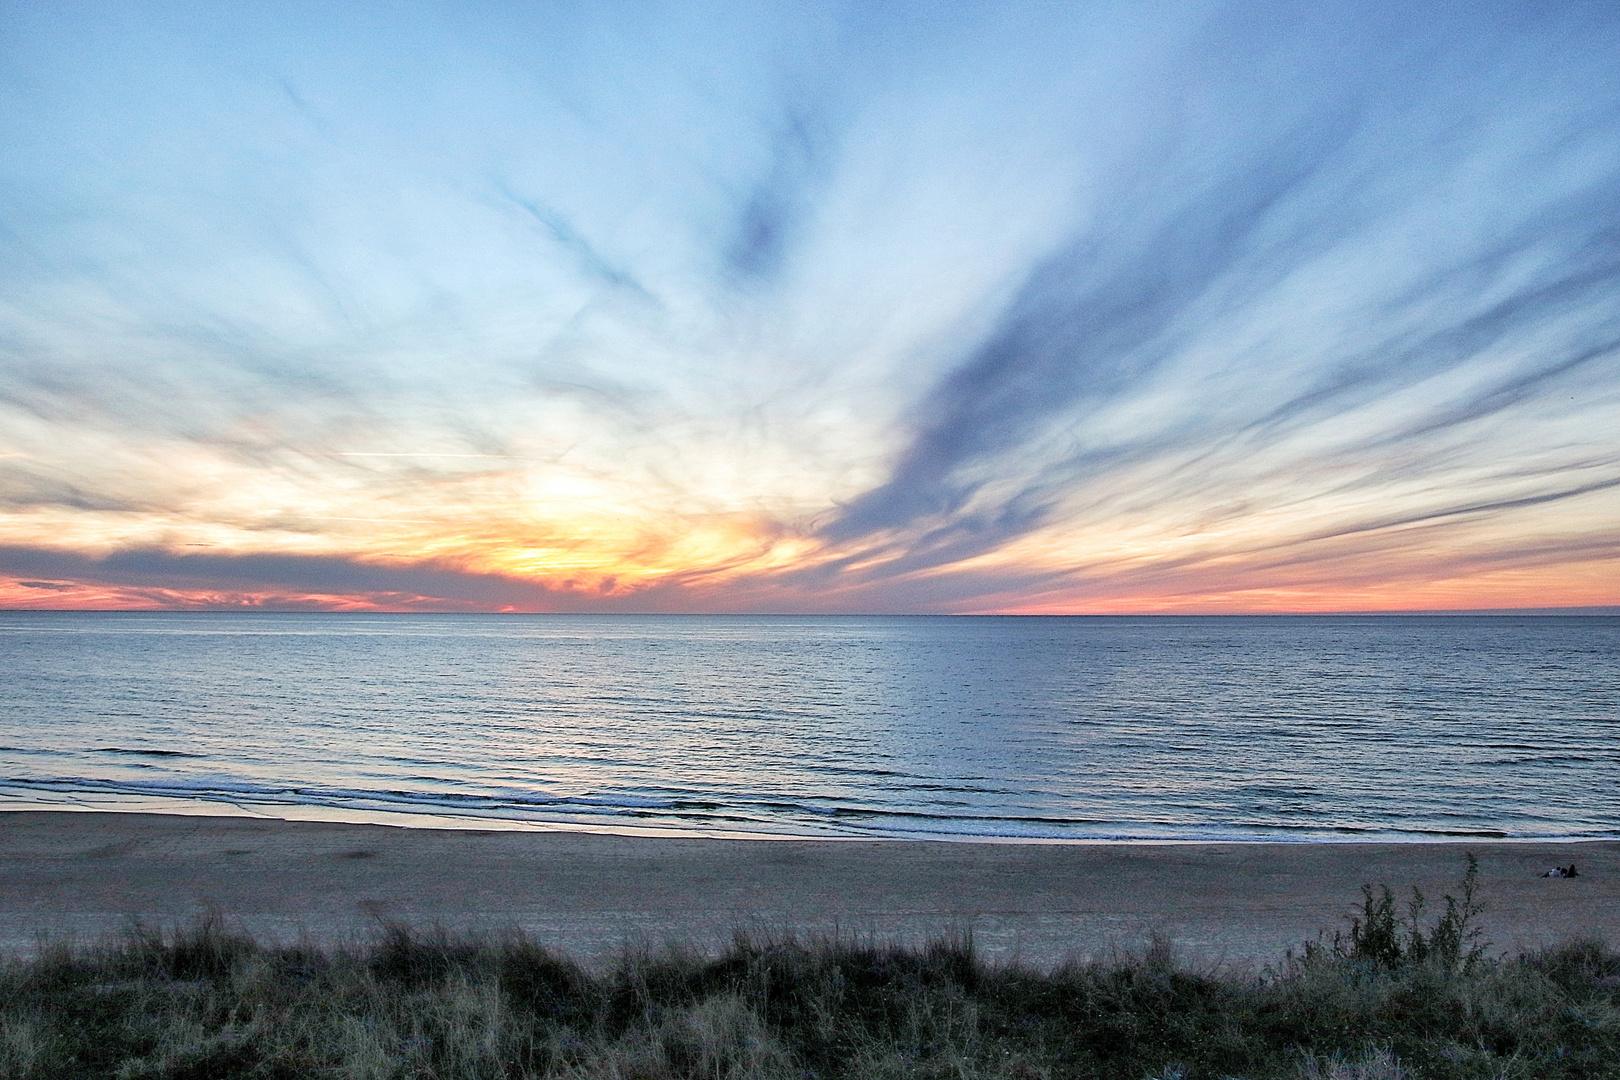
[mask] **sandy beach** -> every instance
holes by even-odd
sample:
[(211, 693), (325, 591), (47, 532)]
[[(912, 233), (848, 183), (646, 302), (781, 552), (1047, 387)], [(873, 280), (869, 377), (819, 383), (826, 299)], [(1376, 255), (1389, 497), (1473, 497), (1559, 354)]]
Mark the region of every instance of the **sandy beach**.
[[(282, 940), (306, 933), (323, 942), (369, 938), (384, 920), (492, 932), (516, 928), (583, 958), (605, 956), (630, 943), (684, 942), (707, 948), (728, 940), (734, 930), (858, 933), (905, 941), (968, 928), (986, 955), (1048, 965), (1067, 956), (1104, 957), (1117, 950), (1139, 951), (1150, 932), (1167, 934), (1190, 962), (1269, 962), (1318, 931), (1342, 925), (1364, 882), (1390, 884), (1402, 897), (1414, 883), (1435, 900), (1460, 878), (1468, 850), (1479, 856), (1487, 937), (1506, 951), (1596, 933), (1620, 941), (1620, 842), (1431, 844), (1197, 844), (1027, 845), (931, 842), (763, 841), (642, 837), (556, 832), (466, 831), (142, 813), (0, 812), (0, 949), (25, 952), (45, 936), (93, 937), (140, 921), (157, 926), (184, 923), (210, 907), (254, 934)], [(1541, 870), (1574, 861), (1581, 876), (1568, 880), (1544, 879)]]

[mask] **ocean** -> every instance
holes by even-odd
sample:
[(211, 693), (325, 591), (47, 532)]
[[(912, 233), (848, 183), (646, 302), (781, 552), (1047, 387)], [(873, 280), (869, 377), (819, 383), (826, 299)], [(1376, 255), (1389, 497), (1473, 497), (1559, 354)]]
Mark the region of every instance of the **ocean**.
[(1004, 840), (1399, 840), (1620, 837), (1620, 617), (1602, 616), (918, 617), (604, 616), (0, 612), (0, 809), (47, 806), (233, 813), (430, 825), (482, 823), (716, 835)]

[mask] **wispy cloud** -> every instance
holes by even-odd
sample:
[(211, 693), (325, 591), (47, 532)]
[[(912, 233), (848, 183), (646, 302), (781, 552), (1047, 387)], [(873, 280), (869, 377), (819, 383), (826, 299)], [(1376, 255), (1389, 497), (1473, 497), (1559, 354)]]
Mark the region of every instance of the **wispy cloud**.
[(1614, 602), (1620, 571), (1620, 108), (1620, 18), (1606, 7), (1315, 5), (1242, 4), (872, 11), (751, 5), (490, 13), (443, 19), (405, 5), (363, 20), (335, 11), (206, 32), (178, 8), (110, 18), (95, 4), (53, 20), (20, 16), (0, 76), (21, 105), (0, 166), (0, 603), (671, 610), (1072, 610)]
[(824, 117), (807, 109), (786, 111), (769, 140), (768, 164), (741, 204), (737, 224), (723, 252), (726, 267), (743, 281), (754, 282), (772, 278), (780, 271), (796, 235), (804, 229), (815, 205), (816, 186), (825, 180), (830, 168), (831, 140)]

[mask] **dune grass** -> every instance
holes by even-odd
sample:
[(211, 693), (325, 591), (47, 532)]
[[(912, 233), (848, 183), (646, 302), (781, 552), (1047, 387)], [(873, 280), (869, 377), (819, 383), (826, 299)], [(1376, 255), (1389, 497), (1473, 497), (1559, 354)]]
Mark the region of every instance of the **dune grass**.
[(1426, 923), (1421, 902), (1400, 908), (1389, 893), (1370, 890), (1350, 931), (1312, 943), (1264, 972), (1198, 971), (1176, 964), (1168, 943), (1158, 940), (1137, 957), (1041, 972), (984, 963), (967, 937), (944, 938), (916, 950), (857, 940), (738, 939), (718, 957), (673, 949), (625, 952), (612, 965), (590, 970), (521, 936), (481, 940), (391, 925), (365, 948), (275, 947), (235, 934), (216, 916), (170, 934), (140, 928), (92, 947), (56, 944), (0, 970), (0, 1076), (207, 1080), (225, 1077), (486, 1078), (899, 1078), (1269, 1078), (1620, 1077), (1620, 955), (1593, 941), (1511, 958), (1491, 957), (1479, 940), (1471, 890)]

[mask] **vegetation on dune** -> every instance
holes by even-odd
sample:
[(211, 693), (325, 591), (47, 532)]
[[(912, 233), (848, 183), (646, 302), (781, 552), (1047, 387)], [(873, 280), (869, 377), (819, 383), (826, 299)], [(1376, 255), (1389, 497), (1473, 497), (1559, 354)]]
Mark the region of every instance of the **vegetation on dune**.
[(226, 1077), (531, 1077), (750, 1080), (754, 1078), (1181, 1078), (1409, 1078), (1620, 1077), (1620, 955), (1593, 941), (1509, 959), (1489, 957), (1479, 942), (1471, 873), (1437, 919), (1425, 925), (1420, 895), (1399, 915), (1392, 893), (1369, 890), (1352, 928), (1261, 973), (1198, 972), (1177, 966), (1166, 942), (1156, 941), (1144, 955), (1109, 965), (1073, 965), (1048, 974), (982, 963), (968, 938), (943, 939), (917, 950), (866, 942), (738, 939), (718, 958), (679, 951), (627, 952), (608, 968), (593, 972), (526, 939), (477, 940), (392, 926), (367, 950), (261, 946), (210, 918), (172, 935), (137, 929), (115, 942), (79, 950), (58, 944), (0, 969), (0, 1076), (204, 1080)]

